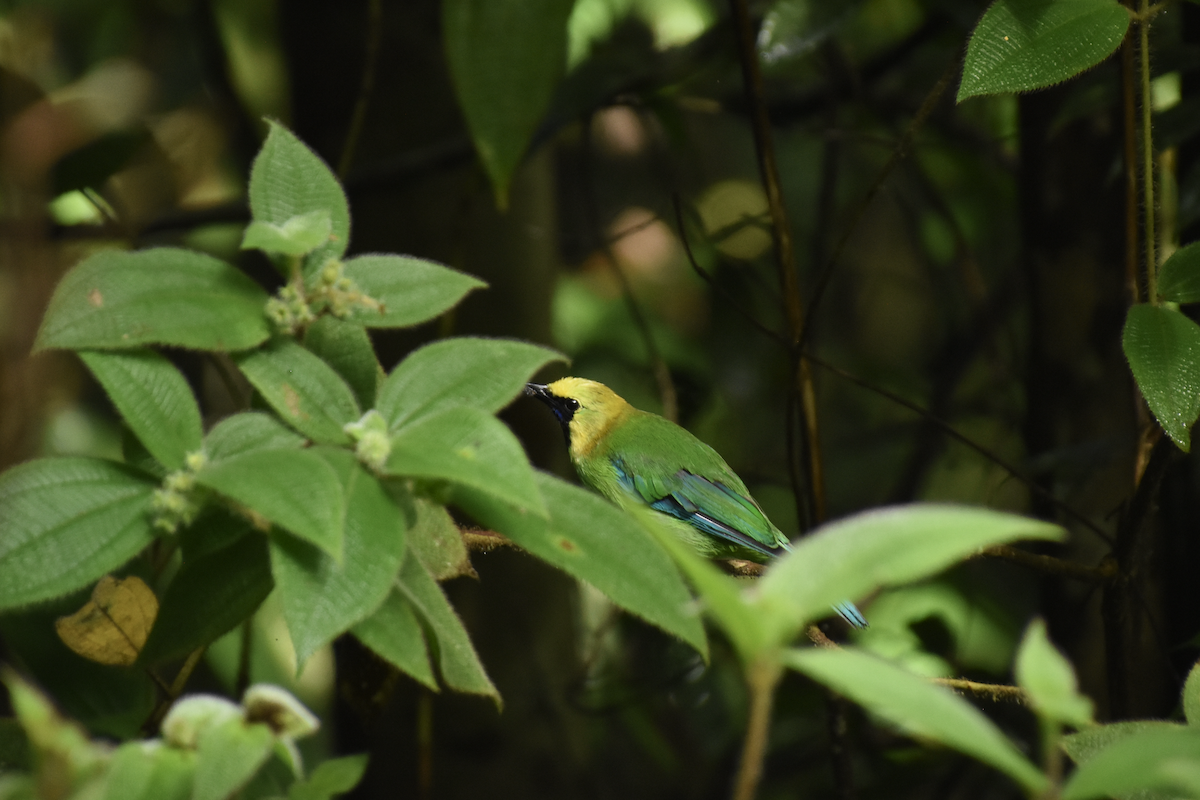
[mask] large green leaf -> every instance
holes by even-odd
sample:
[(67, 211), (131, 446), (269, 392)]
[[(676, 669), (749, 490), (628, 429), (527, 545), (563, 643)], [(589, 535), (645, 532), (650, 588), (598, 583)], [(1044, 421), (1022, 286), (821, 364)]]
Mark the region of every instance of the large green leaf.
[(1093, 708), (1091, 700), (1079, 692), (1074, 670), (1069, 662), (1049, 640), (1044, 623), (1040, 618), (1031, 623), (1018, 651), (1014, 670), (1018, 685), (1025, 690), (1039, 714), (1056, 722), (1081, 728), (1093, 723)]
[(267, 520), (312, 543), (339, 560), (342, 556), (344, 498), (338, 475), (323, 458), (307, 449), (254, 450), (236, 457), (210, 463), (197, 474), (198, 481), (257, 513)]
[(469, 291), (487, 286), (485, 282), (432, 261), (409, 256), (389, 255), (366, 255), (347, 260), (344, 265), (344, 275), (355, 281), (359, 289), (383, 305), (379, 311), (358, 307), (352, 309), (348, 320), (368, 327), (387, 328), (412, 326), (436, 318), (459, 303)]
[(0, 476), (0, 576), (0, 610), (53, 598), (79, 588), (124, 564), (154, 539), (149, 510), (154, 486), (133, 469), (113, 462), (84, 458), (53, 458), (23, 463)]
[(535, 482), (533, 472), (518, 441), (505, 425), (486, 411), (460, 406), (453, 407), (401, 429), (392, 439), (392, 450), (385, 466), (386, 473), (395, 476), (445, 480), (482, 491), (524, 510), (546, 517), (546, 507)]
[(1190, 451), (1190, 430), (1200, 413), (1200, 326), (1176, 310), (1156, 305), (1138, 304), (1129, 309), (1123, 333), (1123, 349), (1138, 387), (1163, 429), (1183, 451)]
[(307, 269), (318, 269), (327, 259), (341, 257), (345, 252), (349, 242), (350, 216), (345, 195), (334, 174), (322, 160), (289, 131), (276, 122), (271, 121), (269, 134), (252, 166), (249, 187), (249, 198), (252, 217), (256, 221), (282, 227), (298, 216), (315, 212), (328, 212), (332, 231), (327, 244), (310, 252), (306, 259)]
[(747, 600), (743, 587), (736, 579), (721, 572), (710, 562), (700, 556), (692, 546), (680, 538), (661, 513), (648, 509), (632, 509), (631, 513), (638, 519), (644, 529), (651, 534), (670, 555), (691, 584), (703, 602), (703, 608), (722, 629), (745, 663), (749, 663), (766, 649), (773, 645), (764, 619), (758, 608)]
[(147, 344), (164, 344), (204, 350), (231, 351), (252, 347), (266, 340), (271, 332), (263, 309), (269, 297), (256, 283), (231, 265), (199, 252), (172, 248), (158, 248), (137, 252), (103, 251), (88, 258), (69, 271), (56, 288), (38, 334), (34, 350), (56, 348), (121, 349)]
[(417, 558), (409, 557), (404, 559), (396, 585), (399, 592), (418, 614), (427, 633), (432, 638), (441, 677), (446, 684), (457, 691), (488, 696), (500, 705), (500, 696), (485, 671), (462, 623), (440, 588)]
[(1077, 763), (1083, 763), (1090, 760), (1101, 751), (1116, 743), (1145, 731), (1168, 729), (1181, 729), (1185, 726), (1179, 723), (1159, 720), (1132, 720), (1094, 726), (1062, 737), (1062, 748)]
[(280, 595), (299, 670), (314, 652), (340, 634), (371, 615), (384, 601), (391, 590), (400, 567), (405, 547), (405, 516), (377, 478), (362, 467), (348, 451), (328, 448), (317, 451), (338, 474), (346, 497), (344, 527), (344, 555), (340, 564), (310, 543), (286, 535), (274, 536), (271, 541), (271, 566)]
[(456, 91), (479, 156), (492, 182), (499, 206), (504, 207), (512, 175), (522, 158), (562, 76), (566, 67), (567, 21), (574, 4), (573, 0), (445, 0), (442, 5), (445, 48)]
[(424, 498), (414, 498), (415, 521), (408, 533), (408, 546), (422, 562), (436, 580), (441, 581), (473, 572), (469, 555), (460, 530), (444, 506)]
[(211, 461), (225, 460), (254, 450), (271, 449), (299, 448), (305, 443), (305, 439), (288, 428), (271, 415), (263, 412), (242, 412), (223, 419), (209, 431), (204, 440), (204, 450)]
[(105, 800), (190, 800), (195, 770), (195, 754), (190, 751), (169, 747), (155, 747), (144, 741), (131, 741), (120, 746), (113, 755), (109, 768)]
[(1158, 293), (1163, 300), (1179, 303), (1190, 303), (1200, 301), (1200, 242), (1195, 242), (1181, 248), (1171, 255), (1160, 269), (1158, 280)]
[(985, 547), (1020, 539), (1061, 539), (1065, 532), (1058, 526), (1037, 520), (978, 507), (932, 504), (914, 504), (867, 511), (826, 525), (796, 544), (794, 550), (776, 561), (759, 582), (763, 613), (782, 640), (792, 637), (805, 623), (827, 616), (829, 607), (843, 601), (861, 599), (879, 588), (914, 581), (936, 573)]
[(1156, 790), (1185, 793), (1192, 797), (1198, 787), (1187, 779), (1189, 771), (1193, 779), (1200, 768), (1200, 733), (1189, 726), (1157, 726), (1135, 732), (1102, 749), (1081, 764), (1062, 789), (1061, 800), (1081, 800), (1118, 796), (1142, 790)]
[(1048, 783), (1046, 777), (980, 712), (957, 695), (893, 664), (853, 648), (825, 649), (786, 649), (782, 656), (784, 665), (799, 671), (917, 736), (935, 740), (971, 756), (1009, 775), (1032, 795), (1044, 791)]
[(308, 779), (295, 782), (288, 790), (288, 800), (330, 800), (335, 796), (339, 796), (353, 789), (360, 781), (367, 765), (367, 756), (363, 754), (326, 760), (317, 766)]
[(616, 604), (677, 637), (707, 656), (707, 642), (700, 617), (690, 609), (691, 597), (676, 566), (650, 534), (633, 517), (593, 493), (541, 472), (536, 479), (550, 513), (548, 521), (478, 495), (460, 492), (455, 501), (479, 521), (505, 534), (523, 549), (600, 590)]
[(123, 352), (84, 351), (78, 354), (104, 388), (130, 428), (149, 452), (170, 471), (183, 468), (186, 454), (201, 448), (202, 430), (200, 411), (186, 379), (164, 356), (147, 348)]
[(200, 646), (211, 643), (247, 619), (269, 595), (273, 585), (266, 537), (259, 532), (246, 534), (229, 546), (186, 560), (167, 588), (161, 599), (158, 616), (141, 656), (142, 663), (150, 664), (185, 655)]
[(359, 419), (361, 413), (353, 391), (329, 365), (289, 337), (278, 337), (262, 348), (238, 355), (235, 359), (240, 369), (284, 421), (315, 442), (327, 444), (347, 444), (350, 440), (342, 426)]
[(200, 735), (196, 752), (197, 762), (192, 800), (224, 800), (248, 782), (267, 760), (275, 744), (276, 738), (269, 727), (262, 723), (248, 723), (239, 717), (234, 717), (205, 730)]
[(369, 617), (355, 626), (352, 632), (363, 644), (382, 658), (430, 689), (437, 691), (438, 685), (430, 662), (428, 647), (421, 625), (412, 606), (403, 593), (396, 589), (390, 593), (381, 606)]
[(566, 360), (561, 354), (547, 348), (520, 341), (460, 337), (438, 341), (415, 351), (397, 366), (380, 387), (376, 409), (384, 416), (392, 430), (453, 406), (468, 406), (493, 413), (503, 408), (521, 393), (528, 379), (548, 362)]
[(1115, 0), (996, 0), (983, 15), (969, 41), (957, 101), (978, 95), (1035, 90), (1065, 81), (1106, 59), (1120, 46), (1130, 23), (1130, 13)]
[(1187, 721), (1191, 725), (1200, 727), (1200, 664), (1195, 664), (1190, 670), (1182, 693), (1181, 702)]
[(380, 380), (382, 373), (369, 336), (362, 325), (343, 321), (331, 315), (323, 315), (308, 327), (305, 333), (304, 346), (333, 368), (352, 389), (361, 408), (365, 409), (374, 407), (377, 385)]

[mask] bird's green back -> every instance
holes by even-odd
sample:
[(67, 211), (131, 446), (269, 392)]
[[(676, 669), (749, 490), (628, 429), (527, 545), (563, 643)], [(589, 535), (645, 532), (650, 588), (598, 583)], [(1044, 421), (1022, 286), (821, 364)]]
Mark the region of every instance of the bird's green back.
[(717, 452), (681, 427), (657, 415), (634, 410), (598, 440), (589, 454), (577, 460), (576, 465), (583, 481), (619, 504), (633, 503), (651, 506), (677, 517), (688, 517), (691, 524), (703, 531), (717, 544), (726, 544), (730, 555), (759, 558), (774, 553), (788, 541), (767, 518), (740, 479)]

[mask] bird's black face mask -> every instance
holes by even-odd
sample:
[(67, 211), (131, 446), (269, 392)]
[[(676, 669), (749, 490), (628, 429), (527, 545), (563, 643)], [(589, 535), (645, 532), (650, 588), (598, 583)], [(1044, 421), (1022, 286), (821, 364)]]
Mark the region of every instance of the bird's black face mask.
[(561, 425), (568, 448), (570, 445), (570, 423), (580, 406), (579, 402), (573, 398), (563, 398), (552, 393), (546, 385), (527, 383), (524, 393), (529, 396), (535, 397), (547, 405), (553, 413)]

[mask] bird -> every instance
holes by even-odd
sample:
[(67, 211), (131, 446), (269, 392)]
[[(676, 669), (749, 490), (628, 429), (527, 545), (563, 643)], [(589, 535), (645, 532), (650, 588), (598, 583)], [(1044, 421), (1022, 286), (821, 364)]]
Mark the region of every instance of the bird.
[[(744, 483), (716, 451), (682, 427), (658, 415), (634, 407), (602, 383), (577, 377), (565, 377), (548, 384), (527, 383), (524, 393), (546, 404), (560, 423), (572, 461), (582, 482), (614, 503), (625, 508), (647, 506), (671, 519), (670, 528), (703, 555), (710, 558), (736, 558), (764, 563), (791, 550), (790, 543), (751, 496)], [(851, 601), (837, 603), (833, 609), (854, 628), (867, 628), (867, 620)]]

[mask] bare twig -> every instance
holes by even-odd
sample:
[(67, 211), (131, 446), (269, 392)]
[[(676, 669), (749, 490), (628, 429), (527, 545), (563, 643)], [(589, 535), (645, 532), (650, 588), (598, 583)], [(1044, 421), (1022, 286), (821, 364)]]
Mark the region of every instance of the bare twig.
[(651, 367), (659, 392), (665, 418), (673, 422), (678, 422), (678, 408), (677, 395), (669, 368), (661, 354), (648, 321), (633, 292), (632, 286), (610, 245), (610, 241), (600, 229), (599, 215), (595, 205), (594, 191), (592, 186), (591, 153), (591, 118), (584, 123), (583, 147), (585, 166), (582, 171), (584, 203), (591, 225), (597, 234), (604, 257), (620, 284), (622, 296), (638, 331), (646, 347)]
[(1043, 573), (1093, 582), (1107, 582), (1115, 579), (1117, 575), (1117, 565), (1115, 560), (1107, 556), (1099, 565), (1092, 567), (1049, 556), (1031, 553), (1006, 545), (1000, 545), (984, 549), (978, 556), (997, 558), (1026, 566)]
[(1024, 691), (1020, 687), (998, 684), (983, 683), (957, 678), (933, 678), (932, 682), (959, 692), (989, 699), (995, 702), (1012, 702), (1022, 704), (1027, 704), (1027, 697)]
[(938, 81), (926, 96), (908, 127), (872, 185), (851, 216), (850, 221), (834, 248), (815, 285), (804, 316), (804, 326), (799, 339), (799, 346), (803, 348), (811, 328), (813, 317), (823, 298), (824, 293), (845, 249), (867, 209), (879, 192), (894, 168), (907, 154), (915, 136), (931, 114), (947, 88), (957, 75), (962, 54), (956, 54)]
[(993, 452), (960, 433), (949, 424), (927, 410), (883, 388), (870, 383), (824, 360), (808, 354), (806, 359), (861, 387), (878, 394), (918, 414), (952, 438), (970, 448), (1003, 469), (1049, 503), (1111, 545), (1114, 539), (1104, 530), (1012, 465)]
[[(778, 278), (788, 324), (788, 337), (792, 345), (792, 381), (789, 387), (789, 407), (798, 409), (801, 426), (797, 437), (796, 414), (789, 413), (786, 421), (789, 469), (794, 488), (803, 488), (796, 495), (798, 518), (810, 527), (825, 518), (824, 476), (811, 371), (800, 356), (800, 345), (805, 327), (804, 311), (796, 269), (794, 247), (785, 206), (773, 141), (761, 70), (747, 0), (730, 0), (745, 93), (748, 102), (761, 178), (763, 182), (770, 212)], [(802, 482), (797, 470), (801, 462), (806, 470), (807, 480)], [(796, 452), (797, 441), (802, 447), (802, 452)]]
[(344, 179), (349, 172), (361, 134), (374, 85), (383, 27), (382, 0), (367, 0), (366, 40), (363, 72), (358, 95), (339, 162), (337, 171), (339, 178)]

